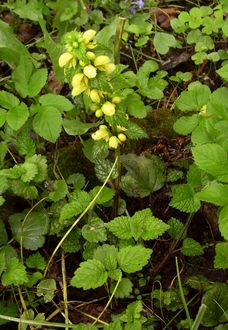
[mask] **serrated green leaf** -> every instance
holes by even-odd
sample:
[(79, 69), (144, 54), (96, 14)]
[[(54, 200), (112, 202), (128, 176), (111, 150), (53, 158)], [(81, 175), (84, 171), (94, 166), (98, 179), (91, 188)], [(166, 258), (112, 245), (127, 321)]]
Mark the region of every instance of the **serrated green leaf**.
[(4, 91), (0, 91), (0, 101), (1, 107), (6, 108), (4, 109), (9, 109), (9, 110), (13, 108), (18, 106), (20, 102), (18, 98), (12, 94), (8, 92)]
[(99, 72), (95, 78), (91, 79), (90, 80), (90, 86), (92, 90), (94, 88), (100, 90), (104, 92), (111, 93), (112, 91), (112, 90), (106, 76), (106, 74)]
[(139, 245), (135, 246), (129, 246), (120, 250), (118, 254), (118, 263), (120, 267), (124, 272), (129, 273), (134, 273), (140, 270), (147, 264), (152, 252), (152, 250)]
[(201, 324), (206, 327), (213, 327), (221, 323), (227, 322), (228, 299), (228, 285), (225, 283), (220, 283), (218, 282), (213, 284), (211, 288), (205, 293), (201, 301), (201, 304), (206, 304), (207, 308), (202, 319)]
[(85, 123), (79, 120), (81, 119), (77, 118), (75, 119), (69, 119), (71, 120), (65, 119), (63, 121), (63, 126), (67, 134), (75, 136), (75, 135), (79, 135), (79, 136), (86, 133), (89, 129), (96, 127), (99, 125), (99, 122), (95, 123)]
[(37, 271), (38, 272), (31, 273), (33, 274), (28, 274), (28, 282), (26, 283), (26, 287), (28, 288), (32, 288), (38, 281), (42, 279), (43, 276), (42, 273)]
[(177, 181), (182, 178), (183, 178), (183, 174), (184, 175), (182, 171), (180, 170), (174, 169), (170, 168), (172, 169), (169, 169), (167, 175), (167, 179), (166, 177), (167, 182), (173, 182)]
[(224, 65), (219, 69), (215, 71), (226, 81), (228, 81), (228, 64), (226, 64)]
[(2, 283), (4, 286), (15, 285), (15, 286), (24, 284), (29, 281), (26, 273), (25, 266), (21, 263), (20, 263), (18, 259), (14, 257), (15, 258), (11, 258), (7, 263), (7, 267), (2, 276)]
[(203, 254), (204, 252), (203, 248), (202, 247), (199, 242), (198, 242), (193, 239), (188, 237), (183, 240), (183, 244), (180, 250), (184, 255), (189, 256), (198, 256)]
[(192, 213), (192, 212), (196, 212), (200, 207), (200, 202), (198, 198), (195, 195), (193, 188), (188, 184), (182, 184), (184, 185), (175, 186), (173, 189), (172, 194), (172, 198), (169, 204), (171, 206), (183, 212)]
[(46, 106), (48, 107), (41, 107), (39, 111), (35, 116), (33, 120), (33, 128), (36, 133), (45, 139), (49, 141), (55, 143), (58, 138), (61, 132), (62, 118), (60, 113), (56, 108), (51, 106)]
[(30, 136), (30, 132), (27, 128), (26, 130), (22, 130), (17, 136), (15, 144), (15, 146), (17, 150), (20, 155), (25, 155), (29, 157), (35, 154), (36, 150), (35, 142)]
[(135, 117), (138, 118), (145, 118), (147, 114), (146, 106), (144, 104), (141, 100), (140, 96), (138, 94), (134, 93), (128, 95), (121, 104), (122, 106), (126, 107), (127, 111), (130, 115)]
[[(101, 205), (106, 203), (112, 200), (115, 194), (115, 190), (113, 188), (105, 187), (104, 187), (100, 193), (97, 199), (96, 200), (96, 204), (101, 204)], [(93, 188), (89, 193), (92, 200), (95, 197), (99, 190), (100, 190), (101, 186), (97, 186)]]
[(89, 140), (84, 141), (83, 149), (82, 149), (84, 154), (87, 159), (93, 163), (100, 159), (105, 159), (108, 155), (109, 153), (108, 144), (106, 141), (102, 140), (96, 141), (92, 139), (87, 139)]
[(7, 190), (9, 186), (8, 181), (6, 177), (0, 175), (0, 194), (2, 194)]
[(91, 199), (88, 193), (79, 191), (78, 193), (76, 190), (75, 194), (76, 193), (75, 197), (72, 202), (69, 203), (63, 206), (63, 207), (60, 214), (60, 220), (61, 222), (65, 220), (69, 219), (80, 214), (80, 213), (84, 211), (84, 210), (88, 205), (90, 203)]
[(207, 187), (201, 191), (197, 193), (196, 192), (196, 197), (203, 201), (209, 202), (219, 206), (226, 206), (224, 205), (228, 204), (228, 185), (223, 184), (216, 182), (209, 182)]
[[(124, 299), (122, 298), (127, 298), (129, 297), (131, 293), (133, 288), (133, 284), (130, 279), (126, 278), (122, 278), (114, 294), (115, 298), (119, 298)], [(114, 283), (111, 284), (110, 288), (110, 292), (112, 293), (116, 285), (115, 281)]]
[(35, 253), (29, 256), (26, 260), (26, 264), (28, 268), (34, 268), (38, 270), (44, 270), (46, 266), (46, 262), (43, 256), (38, 252)]
[(68, 192), (68, 188), (66, 182), (63, 180), (56, 180), (53, 185), (54, 191), (49, 194), (49, 198), (53, 201), (56, 202), (64, 198)]
[(35, 177), (38, 172), (38, 169), (36, 165), (31, 163), (26, 162), (23, 164), (21, 164), (21, 168), (22, 168), (24, 172), (21, 176), (21, 180), (24, 182), (29, 182)]
[(117, 266), (117, 258), (118, 252), (117, 248), (113, 245), (103, 244), (103, 245), (96, 248), (93, 255), (93, 258), (102, 262), (106, 270), (111, 271), (112, 271), (116, 270)]
[(42, 68), (35, 71), (31, 76), (29, 80), (28, 91), (28, 96), (33, 97), (37, 96), (46, 83), (47, 79), (48, 72), (46, 68)]
[(214, 267), (218, 269), (228, 269), (228, 242), (225, 242), (221, 243), (217, 243), (215, 247), (216, 254), (215, 256), (214, 263)]
[(80, 190), (84, 187), (86, 180), (85, 182), (85, 178), (83, 174), (79, 173), (73, 173), (75, 174), (71, 174), (67, 179), (67, 183), (69, 184), (73, 184), (73, 185), (76, 190)]
[(43, 297), (45, 303), (52, 301), (53, 297), (54, 299), (56, 288), (56, 281), (53, 279), (43, 279), (37, 286), (37, 296), (42, 297)]
[(195, 115), (197, 114), (194, 115), (190, 117), (185, 116), (181, 117), (175, 122), (173, 127), (175, 131), (179, 134), (183, 135), (187, 135), (189, 134), (196, 128), (200, 121), (200, 119), (199, 115)]
[(140, 126), (133, 122), (129, 122), (127, 127), (127, 131), (125, 133), (129, 139), (136, 140), (144, 138), (147, 138), (148, 136), (147, 134)]
[(38, 169), (38, 172), (32, 180), (38, 183), (39, 183), (45, 180), (47, 176), (47, 160), (45, 157), (45, 156), (35, 154), (31, 157), (26, 159), (26, 162), (31, 163), (36, 165)]
[(4, 222), (2, 221), (4, 220), (0, 219), (0, 246), (5, 245), (6, 245), (8, 241), (8, 237)]
[(227, 240), (228, 240), (228, 205), (224, 206), (220, 211), (219, 216), (219, 229), (222, 236)]
[(24, 98), (29, 95), (28, 88), (29, 90), (29, 80), (31, 76), (33, 69), (34, 69), (32, 61), (27, 59), (25, 56), (21, 56), (19, 62), (19, 63), (12, 74), (12, 79), (15, 85), (15, 88), (20, 95)]
[(7, 111), (1, 108), (0, 109), (0, 127), (2, 127), (5, 123), (7, 115)]
[(228, 118), (228, 97), (227, 88), (223, 87), (221, 87), (217, 89), (211, 94), (208, 105), (208, 114), (219, 119), (220, 120), (227, 120)]
[[(98, 179), (102, 182), (104, 182), (110, 172), (113, 165), (113, 164), (110, 160), (106, 159), (99, 159), (101, 160), (96, 159), (95, 166), (95, 172)], [(111, 180), (115, 180), (113, 179), (117, 178), (118, 174), (117, 168), (115, 168), (112, 173), (110, 179)]]
[(82, 235), (87, 241), (96, 243), (100, 241), (101, 242), (106, 240), (107, 238), (105, 226), (103, 221), (99, 218), (94, 217), (90, 219), (87, 224), (82, 227)]
[(33, 212), (27, 216), (25, 220), (24, 219), (25, 215), (22, 213), (17, 213), (12, 215), (9, 220), (12, 232), (15, 239), (20, 243), (21, 243), (24, 248), (31, 250), (36, 250), (44, 245), (45, 239), (44, 235), (46, 235), (48, 231), (49, 224), (49, 220), (47, 214), (43, 212)]
[(17, 130), (21, 128), (29, 117), (29, 112), (27, 107), (25, 103), (21, 102), (19, 105), (9, 110), (6, 116), (6, 120), (8, 124), (13, 130)]
[(71, 280), (71, 285), (79, 288), (83, 288), (83, 290), (94, 289), (99, 287), (103, 285), (107, 280), (108, 274), (104, 267), (104, 266), (99, 260), (93, 259), (92, 260), (88, 260), (81, 263), (80, 262), (80, 267), (75, 271), (74, 275)]
[(36, 199), (38, 195), (38, 191), (36, 187), (27, 183), (23, 182), (20, 180), (11, 180), (10, 184), (10, 188), (15, 195), (20, 196), (26, 199), (31, 200)]
[[(184, 227), (183, 223), (179, 220), (175, 218), (171, 217), (168, 222), (169, 228), (167, 231), (170, 236), (174, 239), (176, 240), (180, 238), (180, 236), (183, 232), (184, 231)], [(184, 238), (186, 235), (185, 233)]]
[(213, 143), (210, 143), (202, 145), (198, 145), (192, 148), (193, 157), (195, 162), (198, 167), (206, 172), (215, 176), (219, 176), (226, 175), (227, 173), (228, 160), (227, 159), (227, 153), (220, 145)]
[(121, 239), (130, 239), (132, 236), (130, 222), (130, 217), (126, 216), (119, 216), (121, 217), (116, 217), (116, 218), (110, 221), (106, 224), (106, 227), (116, 236)]
[[(17, 304), (13, 302), (7, 300), (5, 301), (0, 301), (0, 308), (1, 314), (6, 316), (17, 317), (18, 313), (18, 311)], [(0, 326), (7, 323), (7, 322), (11, 322), (7, 320), (0, 319)]]
[(64, 241), (61, 246), (61, 247), (65, 253), (74, 253), (80, 250), (81, 246), (81, 242), (80, 244), (81, 238), (81, 230), (78, 228), (74, 228), (76, 229), (73, 229)]
[(174, 36), (170, 34), (162, 32), (156, 32), (154, 38), (154, 46), (157, 52), (161, 54), (165, 54), (168, 53), (168, 52), (171, 47), (173, 47), (175, 48), (177, 44), (177, 42)]
[(51, 106), (56, 108), (61, 112), (68, 111), (72, 110), (74, 106), (71, 102), (70, 100), (69, 100), (65, 97), (61, 95), (51, 94), (52, 93), (48, 93), (44, 95), (43, 95), (39, 98), (39, 102), (43, 105), (41, 106)]

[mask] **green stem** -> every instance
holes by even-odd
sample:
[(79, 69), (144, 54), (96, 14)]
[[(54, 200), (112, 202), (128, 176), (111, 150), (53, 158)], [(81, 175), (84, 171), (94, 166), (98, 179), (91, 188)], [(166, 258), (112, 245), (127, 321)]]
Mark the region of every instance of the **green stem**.
[(192, 322), (188, 308), (185, 298), (181, 282), (180, 274), (179, 270), (178, 261), (177, 257), (175, 257), (176, 266), (178, 282), (181, 298), (185, 311), (186, 315), (189, 328), (191, 329), (192, 323)]
[(116, 178), (114, 183), (115, 191), (116, 192), (115, 195), (113, 208), (113, 212), (112, 217), (114, 218), (118, 215), (119, 203), (120, 191), (120, 187), (121, 169), (120, 152), (120, 148), (118, 147), (115, 152), (116, 154), (116, 158), (118, 159), (117, 164), (117, 170), (118, 174), (117, 178)]
[(208, 307), (204, 304), (202, 304), (199, 309), (195, 319), (192, 325), (191, 330), (197, 330), (199, 327), (205, 312), (207, 308)]
[(66, 326), (65, 329), (68, 330), (69, 330), (69, 325), (68, 327), (69, 321), (68, 303), (67, 291), (67, 287), (66, 272), (65, 261), (65, 257), (64, 252), (62, 252), (61, 257), (61, 267), (62, 271), (63, 289), (63, 299), (64, 303), (65, 321)]
[(120, 47), (122, 35), (126, 18), (122, 17), (118, 17), (117, 25), (116, 30), (114, 45), (114, 52), (115, 64), (119, 64), (120, 62)]

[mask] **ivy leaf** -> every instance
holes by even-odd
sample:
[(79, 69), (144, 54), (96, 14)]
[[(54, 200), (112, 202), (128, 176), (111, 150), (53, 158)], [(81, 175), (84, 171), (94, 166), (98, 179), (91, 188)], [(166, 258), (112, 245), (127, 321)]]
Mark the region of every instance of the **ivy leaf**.
[(219, 176), (226, 175), (227, 173), (228, 160), (227, 159), (227, 153), (220, 145), (213, 143), (210, 143), (202, 145), (198, 145), (192, 148), (193, 157), (195, 162), (198, 167), (206, 172), (215, 176)]
[(79, 288), (83, 288), (83, 290), (94, 289), (99, 287), (103, 285), (107, 280), (108, 274), (103, 264), (99, 260), (95, 259), (91, 259), (80, 263), (80, 267), (76, 270), (72, 279), (71, 280), (71, 285), (76, 287)]
[(33, 120), (33, 128), (36, 133), (45, 139), (49, 141), (55, 143), (58, 138), (61, 132), (62, 118), (60, 113), (55, 107), (51, 106), (46, 106), (48, 107), (40, 107), (39, 111), (35, 116)]
[(28, 268), (33, 268), (41, 270), (44, 270), (46, 266), (46, 262), (43, 256), (38, 252), (35, 253), (29, 256), (26, 260), (26, 264)]
[(21, 102), (19, 105), (9, 110), (6, 116), (7, 123), (8, 123), (10, 127), (14, 130), (17, 130), (21, 128), (29, 117), (29, 112), (27, 107), (25, 103)]
[(152, 252), (152, 250), (139, 245), (135, 245), (137, 246), (129, 246), (121, 249), (118, 254), (118, 262), (120, 267), (124, 272), (129, 273), (134, 273), (142, 269), (148, 262)]
[(209, 182), (207, 187), (201, 191), (197, 193), (196, 194), (195, 196), (201, 200), (204, 201), (220, 206), (226, 206), (224, 205), (228, 204), (228, 185), (226, 185), (216, 182)]
[(200, 207), (200, 202), (198, 198), (195, 195), (193, 188), (188, 184), (182, 184), (184, 185), (175, 186), (173, 189), (172, 194), (172, 198), (169, 204), (171, 206), (183, 212), (192, 213), (192, 212), (196, 212)]
[(68, 192), (68, 188), (66, 182), (63, 180), (56, 180), (53, 185), (54, 191), (49, 194), (49, 198), (53, 201), (56, 202), (64, 198)]
[[(122, 298), (127, 298), (129, 297), (131, 293), (133, 288), (133, 284), (130, 279), (126, 278), (122, 278), (120, 282), (119, 283), (114, 295), (116, 297), (114, 298), (119, 298), (124, 299)], [(110, 292), (112, 293), (117, 283), (113, 282), (110, 287)]]
[(56, 285), (56, 281), (53, 279), (43, 279), (37, 286), (37, 296), (42, 297), (44, 298), (44, 302), (46, 303), (52, 301), (55, 295)]
[(101, 246), (97, 247), (95, 251), (94, 250), (93, 258), (102, 262), (106, 270), (110, 271), (115, 270), (116, 270), (117, 266), (117, 261), (118, 249), (113, 245), (104, 244)]
[(177, 46), (177, 42), (174, 36), (170, 34), (161, 32), (156, 32), (154, 38), (154, 46), (157, 52), (161, 54), (165, 54), (168, 53), (168, 52), (171, 47), (175, 47), (174, 48)]
[(225, 242), (221, 243), (217, 243), (215, 247), (216, 254), (215, 256), (214, 263), (214, 267), (218, 269), (228, 269), (228, 242)]
[(222, 236), (227, 240), (228, 240), (228, 205), (224, 206), (221, 210), (219, 214), (219, 229), (220, 231)]
[(198, 242), (191, 238), (188, 238), (188, 237), (183, 240), (183, 244), (180, 250), (181, 250), (182, 253), (187, 256), (198, 256), (203, 254), (204, 252), (203, 248), (202, 247)]
[(57, 95), (50, 93), (46, 93), (48, 94), (43, 95), (39, 98), (39, 102), (43, 105), (41, 106), (49, 106), (54, 107), (60, 111), (60, 112), (69, 111), (73, 109), (74, 107), (70, 100), (69, 100), (65, 97), (61, 95)]
[(28, 283), (28, 275), (27, 277), (25, 266), (21, 263), (20, 263), (18, 259), (14, 257), (15, 258), (11, 258), (7, 263), (7, 267), (2, 276), (2, 283), (4, 286), (15, 285), (15, 286), (25, 284), (27, 281)]
[(87, 224), (82, 227), (82, 235), (87, 241), (92, 242), (96, 242), (94, 243), (101, 241), (101, 242), (106, 240), (107, 238), (106, 231), (104, 223), (100, 218), (94, 217), (90, 219)]
[(22, 246), (27, 249), (32, 250), (36, 250), (44, 245), (45, 239), (44, 235), (48, 233), (49, 221), (47, 214), (43, 212), (32, 212), (26, 219), (23, 224), (22, 221), (25, 216), (23, 213), (17, 213), (12, 215), (9, 220), (12, 232), (15, 239), (20, 243), (22, 242)]

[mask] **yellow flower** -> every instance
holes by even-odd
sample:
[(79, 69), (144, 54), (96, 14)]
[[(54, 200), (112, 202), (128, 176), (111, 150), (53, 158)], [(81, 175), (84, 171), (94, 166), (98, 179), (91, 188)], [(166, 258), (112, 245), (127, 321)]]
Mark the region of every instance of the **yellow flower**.
[(112, 103), (117, 104), (121, 102), (121, 98), (118, 96), (114, 96), (112, 99)]
[(106, 125), (100, 125), (99, 129), (94, 133), (92, 135), (92, 139), (97, 140), (105, 139), (103, 140), (107, 141), (109, 140), (109, 133), (108, 129)]
[(83, 42), (84, 40), (85, 44), (87, 44), (93, 39), (96, 34), (96, 31), (91, 29), (89, 30), (88, 30), (84, 32), (82, 38), (83, 36)]
[(120, 144), (120, 140), (115, 136), (112, 136), (110, 137), (108, 143), (109, 141), (109, 148), (116, 149), (117, 149), (119, 144)]
[(90, 107), (91, 111), (96, 111), (98, 109), (98, 105), (93, 103), (93, 105), (92, 103)]
[(127, 130), (125, 127), (118, 125), (117, 124), (116, 130), (117, 128), (117, 132), (123, 132)]
[(86, 77), (87, 75), (87, 78), (91, 79), (96, 77), (97, 73), (96, 69), (95, 67), (91, 65), (88, 65), (84, 67), (83, 72)]
[(99, 110), (96, 110), (95, 115), (98, 119), (99, 118), (103, 116), (104, 114), (102, 110), (101, 109), (97, 109)]
[(108, 73), (108, 75), (110, 74), (114, 71), (116, 67), (115, 64), (111, 63), (109, 63), (104, 65), (100, 67), (99, 67), (101, 71), (105, 71), (107, 75)]
[(107, 101), (102, 105), (101, 109), (105, 115), (110, 116), (114, 115), (115, 113), (115, 105), (112, 103), (108, 101)]
[(110, 61), (111, 61), (109, 57), (104, 55), (99, 55), (101, 56), (97, 56), (94, 61), (94, 65), (97, 67), (98, 66), (102, 66), (106, 64), (110, 63)]
[(118, 138), (121, 142), (125, 142), (126, 140), (126, 135), (122, 133), (120, 133), (119, 135), (118, 133)]
[(98, 90), (94, 89), (92, 89), (90, 93), (90, 97), (93, 102), (98, 103), (100, 102), (100, 96)]
[(71, 53), (67, 52), (63, 53), (59, 58), (59, 65), (61, 68), (65, 66), (67, 64), (69, 64), (74, 67), (76, 66), (76, 60)]
[(83, 92), (88, 88), (88, 81), (87, 77), (83, 74), (82, 73), (78, 73), (76, 74), (75, 74), (72, 80), (72, 84), (73, 88), (72, 93), (73, 96), (77, 96), (81, 94)]
[(95, 58), (95, 54), (93, 52), (89, 51), (86, 53), (86, 57), (90, 60), (94, 60)]

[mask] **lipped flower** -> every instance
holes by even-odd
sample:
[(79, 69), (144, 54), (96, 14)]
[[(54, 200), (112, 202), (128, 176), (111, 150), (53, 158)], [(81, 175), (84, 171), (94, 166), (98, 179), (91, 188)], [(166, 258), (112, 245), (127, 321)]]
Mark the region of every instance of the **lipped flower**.
[(115, 104), (112, 103), (108, 101), (107, 101), (102, 105), (101, 109), (105, 115), (110, 116), (114, 115), (115, 113)]
[(100, 125), (98, 130), (92, 134), (92, 139), (97, 140), (105, 140), (107, 142), (109, 141), (110, 133), (107, 126), (105, 125)]
[(59, 58), (59, 66), (62, 68), (67, 65), (69, 65), (69, 67), (71, 67), (75, 68), (77, 61), (75, 57), (70, 53), (68, 52), (66, 52), (62, 54)]
[(77, 96), (81, 94), (83, 92), (88, 88), (88, 78), (82, 73), (78, 73), (76, 74), (75, 74), (72, 80), (72, 84), (73, 88), (72, 93), (73, 96)]
[(100, 56), (95, 57), (94, 61), (94, 65), (98, 70), (106, 72), (106, 74), (110, 74), (114, 71), (116, 67), (114, 63), (111, 63), (111, 60), (108, 56), (104, 55), (98, 55)]

